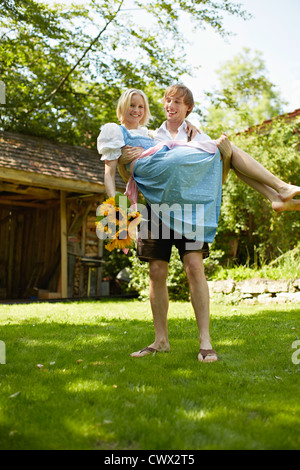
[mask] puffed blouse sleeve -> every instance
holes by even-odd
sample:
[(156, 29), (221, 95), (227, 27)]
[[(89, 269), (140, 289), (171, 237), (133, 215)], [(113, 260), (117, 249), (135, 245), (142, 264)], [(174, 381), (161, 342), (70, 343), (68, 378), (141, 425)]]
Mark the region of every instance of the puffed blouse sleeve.
[(103, 126), (97, 140), (97, 147), (98, 151), (101, 156), (101, 160), (117, 160), (121, 155), (121, 150), (125, 143), (122, 131), (119, 125), (114, 123), (110, 123)]

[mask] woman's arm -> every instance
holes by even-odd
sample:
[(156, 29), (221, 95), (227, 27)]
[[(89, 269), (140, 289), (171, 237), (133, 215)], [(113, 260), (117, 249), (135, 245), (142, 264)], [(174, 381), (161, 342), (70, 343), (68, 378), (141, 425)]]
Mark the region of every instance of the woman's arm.
[(118, 162), (118, 160), (105, 160), (105, 179), (104, 179), (106, 191), (109, 197), (115, 197), (115, 182), (116, 170)]

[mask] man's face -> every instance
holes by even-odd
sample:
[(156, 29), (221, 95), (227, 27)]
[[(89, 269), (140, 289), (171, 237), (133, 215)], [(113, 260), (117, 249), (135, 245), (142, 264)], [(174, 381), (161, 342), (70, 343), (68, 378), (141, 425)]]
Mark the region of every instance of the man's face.
[(187, 106), (184, 102), (184, 98), (179, 96), (169, 96), (165, 98), (164, 107), (165, 112), (166, 116), (168, 122), (177, 122), (180, 124), (184, 121), (188, 113), (192, 110), (190, 106)]

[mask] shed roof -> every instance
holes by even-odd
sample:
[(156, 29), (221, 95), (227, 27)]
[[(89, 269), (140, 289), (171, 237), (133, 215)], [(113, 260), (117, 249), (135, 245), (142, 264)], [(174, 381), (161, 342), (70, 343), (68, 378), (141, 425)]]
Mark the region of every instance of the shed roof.
[(264, 121), (260, 124), (259, 124), (252, 126), (237, 134), (238, 135), (245, 133), (246, 134), (250, 133), (254, 131), (262, 131), (262, 132), (266, 129), (268, 129), (271, 124), (275, 121), (281, 119), (285, 120), (286, 121), (292, 121), (296, 120), (300, 118), (300, 108), (297, 109), (291, 112), (282, 114), (269, 119)]
[[(0, 132), (0, 179), (10, 181), (14, 181), (24, 183), (28, 183), (39, 186), (45, 186), (50, 188), (81, 192), (94, 192), (99, 193), (104, 192), (104, 164), (100, 160), (100, 156), (96, 150), (65, 144), (61, 144), (50, 141), (44, 138), (7, 132)], [(116, 187), (124, 190), (125, 184), (119, 174), (116, 175)]]

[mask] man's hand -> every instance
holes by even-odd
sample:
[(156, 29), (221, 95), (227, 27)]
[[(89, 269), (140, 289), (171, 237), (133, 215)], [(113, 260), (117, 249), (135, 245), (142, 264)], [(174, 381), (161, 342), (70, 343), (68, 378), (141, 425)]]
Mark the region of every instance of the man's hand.
[(220, 138), (216, 140), (216, 143), (224, 160), (229, 159), (231, 159), (232, 155), (232, 150), (231, 143), (228, 138), (224, 133)]
[(130, 163), (139, 157), (144, 152), (144, 148), (140, 147), (136, 147), (126, 146), (122, 149), (122, 154), (120, 158), (119, 159), (119, 163), (125, 165)]
[(223, 134), (220, 138), (216, 140), (216, 143), (220, 151), (221, 155), (221, 161), (223, 158), (223, 177), (222, 181), (224, 185), (231, 167), (232, 152), (232, 147), (230, 142), (226, 134)]

